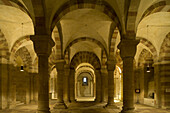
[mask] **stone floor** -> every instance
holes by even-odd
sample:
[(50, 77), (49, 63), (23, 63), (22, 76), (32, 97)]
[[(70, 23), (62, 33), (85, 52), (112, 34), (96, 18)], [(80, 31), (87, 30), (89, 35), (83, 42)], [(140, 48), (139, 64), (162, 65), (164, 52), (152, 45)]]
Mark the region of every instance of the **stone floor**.
[[(105, 105), (105, 103), (99, 104), (97, 104), (93, 102), (82, 102), (71, 104), (66, 104), (68, 105), (68, 109), (60, 110), (52, 109), (55, 102), (53, 101), (50, 102), (51, 113), (119, 113), (121, 110), (122, 103), (120, 102), (115, 104), (121, 109), (107, 109), (102, 107)], [(0, 113), (36, 113), (37, 105), (33, 104), (28, 104), (30, 105), (22, 105), (18, 106), (14, 109), (9, 110), (9, 109), (4, 110), (0, 110)], [(170, 110), (158, 109), (157, 109), (153, 107), (148, 106), (139, 104), (135, 104), (135, 109), (136, 113), (170, 113)]]

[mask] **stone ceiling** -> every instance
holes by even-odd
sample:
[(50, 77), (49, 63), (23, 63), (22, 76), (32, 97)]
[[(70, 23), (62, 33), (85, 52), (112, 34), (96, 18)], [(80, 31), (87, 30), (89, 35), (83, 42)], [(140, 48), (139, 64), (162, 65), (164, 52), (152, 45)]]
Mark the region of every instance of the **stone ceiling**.
[[(94, 9), (87, 8), (72, 10), (66, 14), (62, 16), (59, 22), (61, 26), (61, 31), (58, 31), (60, 38), (62, 35), (62, 41), (63, 53), (70, 43), (71, 43), (75, 40), (80, 38), (85, 37), (91, 38), (101, 43), (104, 48), (108, 53), (110, 44), (109, 39), (111, 31), (115, 29), (111, 29), (113, 20), (109, 16), (98, 10)], [(163, 41), (166, 36), (169, 32), (170, 20), (170, 0), (137, 0), (135, 1), (131, 0), (131, 3), (129, 3), (129, 6), (139, 3), (139, 5), (136, 16), (135, 25), (137, 38), (143, 38), (149, 41), (156, 49), (158, 56)], [(22, 7), (13, 2), (9, 0), (5, 2), (0, 0), (0, 28), (5, 37), (9, 47), (9, 53), (16, 42), (25, 36), (34, 34), (34, 30), (33, 23), (35, 18), (34, 14), (40, 15), (39, 12), (33, 12), (35, 11), (39, 11), (41, 10), (34, 6), (34, 8), (31, 0), (18, 0), (22, 5)], [(94, 42), (89, 41), (85, 40), (74, 44), (70, 48), (70, 58), (72, 58), (77, 52), (84, 51), (94, 52), (99, 58), (101, 61), (101, 52), (103, 48)], [(123, 12), (127, 10), (126, 4), (128, 7), (128, 2), (123, 0), (103, 0), (107, 3), (114, 9), (118, 17), (121, 24), (122, 28), (126, 25), (126, 16), (125, 12)], [(74, 2), (69, 0), (45, 0), (45, 7), (46, 7), (45, 11), (47, 22), (51, 22), (58, 9), (64, 4), (70, 2)], [(17, 49), (25, 46), (29, 51), (32, 55), (34, 52), (32, 43), (30, 40), (21, 44)], [(145, 45), (139, 44), (137, 48), (137, 52), (135, 58), (137, 61), (141, 51), (144, 49), (151, 50)], [(119, 33), (115, 41), (115, 49), (121, 38)], [(163, 4), (164, 5), (154, 9), (149, 15), (146, 12), (150, 9)], [(135, 11), (134, 7), (130, 7), (132, 11)], [(143, 15), (146, 13), (148, 15), (143, 18)], [(35, 53), (33, 59), (36, 58)], [(23, 11), (24, 7), (26, 11)], [(153, 4), (158, 4), (156, 6)]]

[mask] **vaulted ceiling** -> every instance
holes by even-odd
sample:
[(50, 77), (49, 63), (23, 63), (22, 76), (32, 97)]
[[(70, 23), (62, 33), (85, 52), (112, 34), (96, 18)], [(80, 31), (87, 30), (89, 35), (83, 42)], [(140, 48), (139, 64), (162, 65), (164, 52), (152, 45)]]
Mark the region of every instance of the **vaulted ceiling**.
[(53, 30), (52, 37), (56, 45), (53, 48), (53, 52), (49, 59), (52, 65), (58, 59), (66, 59), (70, 62), (77, 53), (85, 51), (94, 53), (102, 63), (103, 55), (103, 50), (108, 58), (112, 51), (115, 56), (117, 51), (117, 47), (116, 47), (122, 38), (123, 34), (134, 33), (137, 39), (144, 40), (140, 42), (137, 48), (137, 52), (135, 58), (136, 62), (140, 59), (140, 55), (142, 51), (146, 50), (152, 54), (154, 58), (159, 59), (159, 55), (164, 41), (170, 31), (169, 29), (170, 25), (170, 0), (45, 0), (43, 3), (42, 0), (0, 0), (0, 29), (3, 35), (2, 38), (6, 41), (10, 55), (10, 62), (13, 62), (14, 57), (17, 52), (21, 48), (25, 47), (31, 55), (31, 63), (29, 63), (33, 66), (37, 66), (36, 61), (37, 57), (34, 51), (32, 42), (29, 38), (30, 35), (34, 35), (36, 31), (35, 27), (37, 24), (37, 18), (45, 18), (44, 24), (45, 24), (47, 30)]

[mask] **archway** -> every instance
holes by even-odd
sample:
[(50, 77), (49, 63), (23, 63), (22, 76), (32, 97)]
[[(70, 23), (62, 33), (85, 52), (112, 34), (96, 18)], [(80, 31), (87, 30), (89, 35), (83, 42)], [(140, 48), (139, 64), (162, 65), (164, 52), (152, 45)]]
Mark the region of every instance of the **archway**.
[(94, 70), (93, 66), (88, 63), (82, 63), (76, 68), (75, 77), (75, 95), (76, 93), (75, 97), (76, 101), (94, 101), (96, 96), (96, 91), (95, 93), (96, 87), (96, 82)]
[[(78, 101), (96, 101), (101, 99), (101, 74), (99, 71), (101, 67), (100, 61), (98, 57), (92, 52), (83, 51), (75, 54), (71, 61), (71, 65), (70, 82), (70, 98), (71, 102), (75, 100)], [(82, 88), (84, 89), (79, 89)]]
[(122, 91), (123, 85), (122, 87), (123, 83), (122, 76), (123, 76), (121, 68), (117, 65), (116, 66), (114, 73), (114, 101), (116, 102), (120, 102), (122, 99), (123, 94), (122, 96)]
[(50, 99), (57, 99), (57, 72), (56, 68), (53, 68), (50, 74), (49, 83), (49, 95)]

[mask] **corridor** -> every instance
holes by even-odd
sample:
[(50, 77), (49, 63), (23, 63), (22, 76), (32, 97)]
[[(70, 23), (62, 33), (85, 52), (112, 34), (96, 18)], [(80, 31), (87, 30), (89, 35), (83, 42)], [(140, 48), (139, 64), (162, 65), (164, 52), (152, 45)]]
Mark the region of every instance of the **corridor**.
[[(119, 113), (121, 111), (122, 103), (123, 102), (120, 102), (116, 103), (116, 106), (119, 106), (117, 107), (121, 109), (106, 109), (102, 107), (106, 105), (106, 103), (102, 103), (98, 104), (100, 103), (88, 102), (79, 102), (72, 104), (68, 104), (68, 109), (55, 109), (54, 111), (53, 106), (55, 103), (55, 101), (54, 100), (50, 101), (50, 103), (51, 113)], [(35, 104), (31, 104), (27, 105), (22, 105), (18, 106), (14, 109), (9, 110), (9, 109), (4, 110), (0, 110), (0, 113), (36, 113), (37, 105)], [(148, 106), (140, 104), (135, 104), (135, 109), (136, 113), (170, 113), (170, 110), (158, 109), (157, 109), (153, 107)]]
[(0, 0), (0, 113), (121, 113), (148, 113), (170, 113), (167, 109), (170, 109), (170, 0)]

